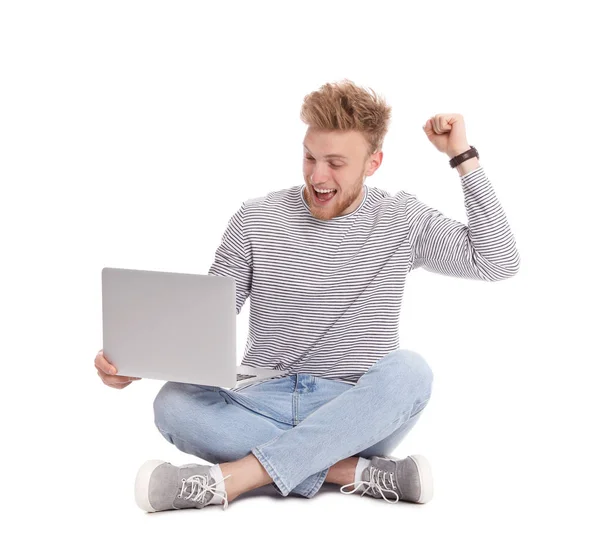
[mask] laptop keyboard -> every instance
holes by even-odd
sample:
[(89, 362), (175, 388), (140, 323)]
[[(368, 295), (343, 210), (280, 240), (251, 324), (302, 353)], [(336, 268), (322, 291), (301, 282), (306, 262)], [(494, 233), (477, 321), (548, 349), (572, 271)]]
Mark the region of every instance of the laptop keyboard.
[(237, 381), (244, 380), (251, 378), (254, 378), (258, 375), (241, 374), (237, 374)]

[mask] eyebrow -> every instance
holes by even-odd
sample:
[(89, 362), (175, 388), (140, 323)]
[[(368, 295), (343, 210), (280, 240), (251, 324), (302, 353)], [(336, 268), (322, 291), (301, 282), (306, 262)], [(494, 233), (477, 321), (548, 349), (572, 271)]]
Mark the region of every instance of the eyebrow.
[[(324, 158), (336, 158), (349, 159), (345, 156), (340, 154), (329, 154), (324, 156), (326, 157)], [(306, 148), (309, 153), (311, 153), (307, 146), (304, 144), (303, 143), (303, 147)]]

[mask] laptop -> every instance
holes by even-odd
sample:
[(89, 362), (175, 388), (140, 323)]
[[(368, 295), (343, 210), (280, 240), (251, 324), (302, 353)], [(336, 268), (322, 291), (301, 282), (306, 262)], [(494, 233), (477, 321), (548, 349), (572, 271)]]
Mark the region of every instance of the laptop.
[(102, 271), (102, 296), (103, 352), (108, 361), (114, 364), (119, 375), (237, 389), (255, 382), (286, 374), (287, 370), (236, 365), (236, 297), (235, 280), (230, 277), (104, 267)]

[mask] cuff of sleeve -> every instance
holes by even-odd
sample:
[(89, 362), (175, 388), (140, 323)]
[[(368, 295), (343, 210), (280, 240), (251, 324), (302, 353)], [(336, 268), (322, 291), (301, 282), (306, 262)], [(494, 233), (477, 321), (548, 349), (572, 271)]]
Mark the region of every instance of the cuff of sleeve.
[(480, 163), (480, 166), (475, 169), (472, 170), (461, 176), (460, 177), (461, 180), (465, 179), (475, 173), (482, 172), (483, 170), (483, 168)]

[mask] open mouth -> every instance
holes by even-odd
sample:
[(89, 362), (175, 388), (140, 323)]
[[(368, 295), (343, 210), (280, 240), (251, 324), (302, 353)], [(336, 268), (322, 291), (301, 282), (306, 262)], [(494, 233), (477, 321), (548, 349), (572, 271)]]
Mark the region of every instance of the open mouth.
[(333, 199), (337, 192), (337, 190), (330, 192), (322, 194), (320, 193), (315, 190), (313, 185), (311, 185), (312, 190), (315, 197), (317, 201), (321, 203), (325, 203)]

